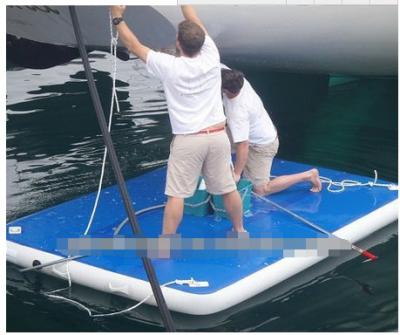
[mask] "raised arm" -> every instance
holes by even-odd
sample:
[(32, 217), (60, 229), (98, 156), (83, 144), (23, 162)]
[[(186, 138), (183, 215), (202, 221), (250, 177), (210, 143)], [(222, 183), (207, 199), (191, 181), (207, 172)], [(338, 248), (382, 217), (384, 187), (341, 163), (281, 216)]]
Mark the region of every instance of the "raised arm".
[(181, 7), (182, 13), (185, 19), (191, 21), (195, 22), (197, 24), (203, 29), (206, 34), (208, 34), (206, 29), (199, 17), (198, 17), (196, 12), (194, 8), (190, 5), (182, 5)]
[[(147, 56), (150, 48), (142, 44), (136, 36), (128, 26), (124, 20), (115, 26), (119, 34), (120, 38), (129, 51), (134, 54), (143, 61), (146, 62)], [(111, 6), (111, 12), (113, 18), (122, 17), (125, 10), (127, 6)]]

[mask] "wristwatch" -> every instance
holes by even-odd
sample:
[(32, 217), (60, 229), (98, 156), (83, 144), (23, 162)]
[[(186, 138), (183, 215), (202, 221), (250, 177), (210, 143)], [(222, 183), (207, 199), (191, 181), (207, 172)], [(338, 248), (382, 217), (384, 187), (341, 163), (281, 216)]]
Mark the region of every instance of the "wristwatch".
[(123, 18), (121, 17), (115, 17), (114, 19), (113, 17), (112, 23), (113, 21), (113, 25), (115, 25), (115, 26), (119, 24), (123, 21)]

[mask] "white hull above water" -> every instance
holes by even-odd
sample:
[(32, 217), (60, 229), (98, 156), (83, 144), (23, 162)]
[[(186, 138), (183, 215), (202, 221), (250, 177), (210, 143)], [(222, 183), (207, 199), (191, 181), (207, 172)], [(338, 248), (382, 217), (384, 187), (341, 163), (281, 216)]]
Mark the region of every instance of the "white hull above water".
[[(210, 34), (215, 40), (220, 50), (223, 61), (249, 65), (264, 69), (316, 73), (327, 73), (357, 75), (397, 75), (397, 6), (393, 5), (321, 5), (299, 6), (290, 5), (282, 6), (260, 5), (206, 5), (196, 7)], [(7, 34), (49, 44), (72, 46), (76, 44), (67, 6), (7, 6)], [(177, 24), (183, 19), (180, 10), (177, 6), (129, 6), (124, 18), (143, 42), (156, 49), (173, 48)], [(108, 8), (104, 6), (77, 6), (78, 13), (85, 40), (88, 46), (95, 49), (108, 50), (110, 43)]]

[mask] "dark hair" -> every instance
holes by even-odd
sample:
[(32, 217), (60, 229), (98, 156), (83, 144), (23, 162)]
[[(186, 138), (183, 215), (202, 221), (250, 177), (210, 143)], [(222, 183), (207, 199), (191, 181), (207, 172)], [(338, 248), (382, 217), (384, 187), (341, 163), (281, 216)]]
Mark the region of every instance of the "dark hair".
[(203, 29), (199, 25), (192, 21), (186, 20), (181, 22), (178, 26), (178, 34), (177, 38), (183, 51), (187, 56), (191, 57), (196, 55), (200, 50), (204, 43), (205, 37), (205, 33)]
[(227, 90), (233, 94), (235, 94), (239, 93), (243, 86), (244, 82), (244, 77), (243, 73), (237, 70), (231, 69), (223, 69), (225, 68), (221, 69), (222, 85), (222, 89), (223, 89)]

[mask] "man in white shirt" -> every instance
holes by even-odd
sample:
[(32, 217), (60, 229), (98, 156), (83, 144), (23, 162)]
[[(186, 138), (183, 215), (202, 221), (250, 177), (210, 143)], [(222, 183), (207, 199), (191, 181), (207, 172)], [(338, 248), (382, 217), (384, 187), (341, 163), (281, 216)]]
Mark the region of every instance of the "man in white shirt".
[(279, 143), (277, 131), (267, 112), (264, 107), (260, 98), (240, 71), (230, 69), (223, 65), (221, 66), (223, 99), (227, 120), (233, 143), (236, 145), (236, 160), (234, 166), (234, 173), (236, 182), (240, 179), (242, 172), (245, 178), (250, 179), (253, 184), (253, 190), (260, 195), (267, 195), (281, 191), (297, 183), (308, 181), (312, 183), (311, 192), (320, 192), (322, 187), (319, 177), (319, 173), (317, 169), (313, 169), (300, 173), (289, 175), (279, 176), (270, 181), (270, 172), (273, 159), (278, 151)]
[(223, 196), (225, 207), (231, 219), (235, 232), (244, 232), (241, 198), (237, 190), (230, 167), (230, 144), (225, 129), (226, 118), (224, 114), (220, 92), (221, 78), (219, 53), (215, 44), (208, 34), (192, 6), (180, 6), (185, 20), (179, 24), (176, 45), (178, 57), (155, 51), (142, 44), (121, 18), (126, 6), (111, 6), (113, 22), (116, 26), (121, 39), (129, 51), (145, 62), (148, 72), (162, 80), (166, 97), (172, 130), (174, 137), (171, 143), (165, 194), (169, 197), (164, 211), (163, 234), (174, 234), (182, 218), (184, 203), (184, 199), (193, 195), (196, 189), (199, 177), (203, 175), (207, 188), (210, 193)]

